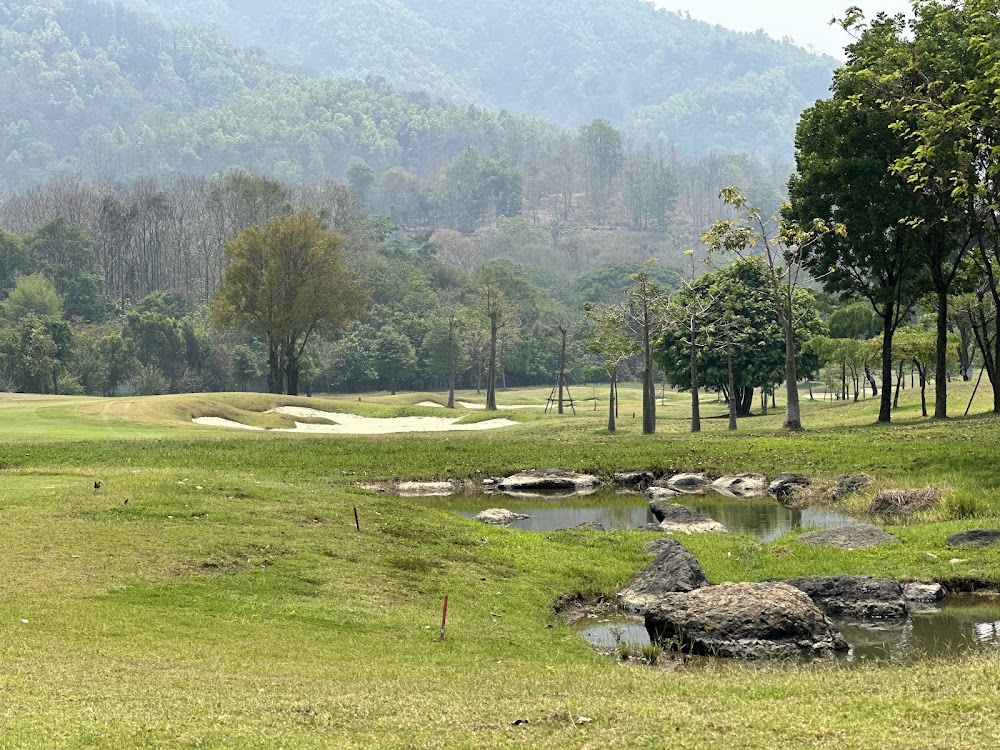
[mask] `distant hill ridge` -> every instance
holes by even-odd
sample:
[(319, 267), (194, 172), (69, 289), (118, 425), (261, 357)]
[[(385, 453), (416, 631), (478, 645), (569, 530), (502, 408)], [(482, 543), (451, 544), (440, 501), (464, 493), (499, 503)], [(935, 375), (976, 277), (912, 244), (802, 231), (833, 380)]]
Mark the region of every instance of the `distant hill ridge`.
[(605, 117), (644, 141), (663, 139), (690, 153), (721, 147), (787, 157), (791, 152), (795, 123), (802, 110), (826, 93), (836, 61), (762, 34), (731, 31), (660, 9), (642, 0), (298, 0), (286, 4), (269, 0), (126, 0), (129, 4), (157, 12), (167, 21), (216, 26), (234, 43), (260, 46), (278, 59), (315, 73), (362, 78), (379, 75), (395, 88), (423, 90), (457, 103), (470, 103), (543, 117), (563, 125), (575, 126)]

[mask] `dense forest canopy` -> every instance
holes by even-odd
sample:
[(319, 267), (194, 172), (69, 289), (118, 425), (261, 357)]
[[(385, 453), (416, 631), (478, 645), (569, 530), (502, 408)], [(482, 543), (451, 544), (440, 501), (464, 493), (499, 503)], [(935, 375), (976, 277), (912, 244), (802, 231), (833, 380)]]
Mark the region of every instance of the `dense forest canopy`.
[(798, 113), (826, 93), (835, 61), (763, 35), (735, 32), (658, 9), (641, 0), (412, 0), (329, 2), (322, 0), (276, 3), (263, 0), (129, 0), (130, 4), (158, 12), (166, 21), (215, 26), (236, 43), (258, 45), (283, 61), (316, 73), (360, 78), (379, 77), (398, 89), (423, 90), (451, 101), (535, 115), (573, 128), (600, 117), (626, 127), (633, 136), (652, 141), (662, 138), (692, 153), (716, 147), (747, 149), (788, 158)]

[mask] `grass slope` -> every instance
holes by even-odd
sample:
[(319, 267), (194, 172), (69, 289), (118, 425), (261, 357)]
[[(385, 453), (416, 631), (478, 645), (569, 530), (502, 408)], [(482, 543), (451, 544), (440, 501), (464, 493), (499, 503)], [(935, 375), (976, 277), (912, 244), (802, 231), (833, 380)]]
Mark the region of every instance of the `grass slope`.
[[(422, 397), (287, 400), (258, 395), (220, 394), (119, 400), (57, 399), (0, 402), (0, 571), (0, 748), (559, 747), (982, 747), (997, 741), (1000, 655), (986, 654), (916, 666), (758, 665), (723, 664), (671, 672), (621, 666), (596, 654), (550, 613), (560, 594), (614, 592), (642, 565), (649, 534), (573, 532), (533, 534), (489, 527), (353, 486), (356, 480), (488, 475), (515, 468), (550, 465), (599, 471), (646, 466), (710, 470), (801, 470), (826, 479), (844, 471), (867, 470), (884, 486), (942, 485), (946, 499), (916, 525), (893, 528), (903, 543), (869, 552), (819, 551), (787, 538), (768, 545), (740, 536), (685, 538), (713, 581), (778, 578), (808, 573), (860, 572), (927, 580), (1000, 582), (1000, 552), (947, 550), (943, 539), (955, 530), (1000, 523), (1000, 499), (995, 476), (1000, 420), (982, 415), (940, 423), (922, 420), (909, 400), (891, 427), (870, 427), (874, 404), (807, 403), (807, 434), (783, 436), (778, 415), (745, 420), (735, 436), (717, 419), (697, 438), (684, 432), (686, 395), (668, 394), (657, 437), (642, 437), (623, 404), (621, 435), (606, 434), (601, 411), (560, 418), (529, 412), (505, 412), (523, 424), (495, 432), (345, 438), (228, 431), (191, 425), (193, 415), (256, 419), (279, 402), (382, 416), (448, 412), (411, 406)], [(448, 640), (434, 643), (443, 595), (450, 595)], [(531, 403), (537, 392), (502, 394), (512, 403)], [(361, 534), (352, 525), (355, 505), (361, 515)], [(705, 410), (720, 415), (723, 408), (706, 400)]]

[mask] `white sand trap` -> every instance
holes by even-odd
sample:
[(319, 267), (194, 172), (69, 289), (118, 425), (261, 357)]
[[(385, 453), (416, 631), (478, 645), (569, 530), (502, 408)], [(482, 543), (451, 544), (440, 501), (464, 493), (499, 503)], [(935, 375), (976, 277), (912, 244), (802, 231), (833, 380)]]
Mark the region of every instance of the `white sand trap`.
[(447, 408), (443, 405), (435, 402), (429, 401), (423, 401), (416, 404), (416, 405), (421, 407), (436, 408)]
[[(280, 428), (267, 431), (274, 432), (321, 434), (368, 435), (402, 433), (489, 430), (512, 426), (518, 423), (505, 419), (495, 419), (472, 424), (455, 424), (462, 418), (415, 417), (383, 418), (373, 418), (341, 413), (333, 413), (310, 408), (285, 406), (272, 411), (292, 417), (306, 417), (330, 420), (330, 424), (309, 424), (296, 422), (295, 428)], [(259, 431), (264, 428), (246, 425), (230, 420), (214, 417), (203, 417), (192, 420), (200, 425)]]
[[(535, 409), (544, 409), (544, 405), (498, 405), (498, 410), (512, 410)], [(485, 410), (486, 406), (484, 404), (480, 404), (464, 401), (457, 401), (456, 403), (464, 408), (472, 410)]]

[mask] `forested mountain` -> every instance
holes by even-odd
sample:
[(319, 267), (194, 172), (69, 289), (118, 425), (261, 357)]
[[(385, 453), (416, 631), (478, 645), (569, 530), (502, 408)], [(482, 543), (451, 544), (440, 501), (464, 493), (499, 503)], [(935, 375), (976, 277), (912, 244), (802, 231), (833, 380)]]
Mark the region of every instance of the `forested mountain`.
[(835, 62), (759, 33), (737, 33), (661, 10), (642, 0), (346, 0), (298, 0), (292, 4), (263, 0), (128, 0), (131, 4), (159, 12), (168, 21), (217, 26), (231, 41), (261, 46), (281, 60), (321, 74), (382, 78), (395, 88), (424, 90), (448, 100), (536, 115), (567, 126), (576, 126), (603, 117), (645, 140), (662, 139), (692, 153), (723, 147), (789, 157), (796, 120), (805, 107), (826, 94)]
[(212, 174), (240, 166), (297, 183), (343, 178), (349, 163), (360, 158), (379, 173), (394, 165), (422, 174), (454, 158), (469, 146), (495, 153), (503, 139), (536, 139), (552, 129), (538, 121), (434, 102), (425, 95), (390, 93), (382, 84), (308, 78), (281, 68), (256, 51), (233, 48), (214, 32), (167, 26), (150, 16), (100, 2), (51, 0), (13, 0), (0, 4), (0, 161), (7, 188), (24, 187), (62, 168), (91, 177), (120, 181), (164, 173)]

